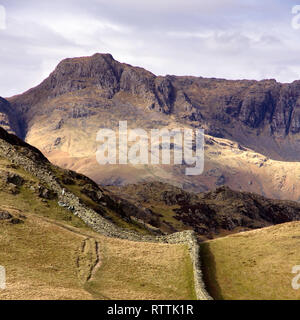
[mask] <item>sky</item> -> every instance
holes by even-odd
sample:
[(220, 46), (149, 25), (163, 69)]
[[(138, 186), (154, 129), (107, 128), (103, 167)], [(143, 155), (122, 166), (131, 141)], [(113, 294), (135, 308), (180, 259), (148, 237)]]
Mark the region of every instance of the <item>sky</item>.
[(111, 53), (116, 60), (144, 68), (158, 75), (188, 75), (232, 79), (275, 79), (281, 82), (290, 82), (300, 79), (300, 0), (179, 0), (42, 0), (0, 0), (0, 96), (7, 97), (21, 93), (37, 85), (51, 73), (59, 62), (65, 58), (91, 55), (97, 52), (104, 53)]

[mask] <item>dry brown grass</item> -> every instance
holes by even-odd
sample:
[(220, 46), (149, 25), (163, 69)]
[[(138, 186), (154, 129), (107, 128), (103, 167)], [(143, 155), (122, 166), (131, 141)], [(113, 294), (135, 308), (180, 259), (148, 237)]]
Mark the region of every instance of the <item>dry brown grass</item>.
[(57, 226), (32, 215), (26, 215), (27, 218), (24, 224), (16, 225), (11, 225), (8, 223), (0, 223), (0, 262), (6, 268), (7, 278), (7, 289), (0, 292), (0, 299), (91, 299), (91, 295), (80, 286), (77, 273), (74, 254), (81, 242), (81, 237), (75, 233), (72, 233)]
[(115, 239), (107, 239), (101, 243), (104, 254), (101, 267), (96, 274), (93, 280), (87, 283), (86, 288), (97, 297), (101, 291), (102, 297), (110, 299), (122, 299), (125, 297), (130, 300), (141, 299), (195, 299), (193, 280), (193, 271), (187, 248), (183, 245), (173, 245), (145, 243), (136, 243)]
[(292, 267), (296, 265), (300, 265), (300, 253), (299, 249), (300, 241), (300, 222), (293, 222), (229, 236), (209, 241), (202, 244), (202, 255), (205, 279), (209, 290), (212, 296), (217, 299), (268, 299), (272, 300), (279, 299), (300, 299), (300, 290), (294, 290), (291, 285), (291, 281), (296, 276), (292, 272)]
[(79, 221), (71, 219), (66, 211), (53, 204), (47, 205), (34, 198), (30, 193), (23, 194), (23, 189), (21, 194), (14, 196), (0, 191), (0, 209), (5, 209), (17, 217), (21, 214), (27, 216), (23, 224), (14, 225), (7, 221), (0, 221), (0, 264), (6, 268), (7, 276), (7, 289), (0, 292), (0, 299), (28, 299), (32, 300), (41, 299), (194, 299), (193, 271), (191, 261), (186, 247), (182, 245), (174, 245), (147, 243), (139, 243), (104, 237), (88, 229)]

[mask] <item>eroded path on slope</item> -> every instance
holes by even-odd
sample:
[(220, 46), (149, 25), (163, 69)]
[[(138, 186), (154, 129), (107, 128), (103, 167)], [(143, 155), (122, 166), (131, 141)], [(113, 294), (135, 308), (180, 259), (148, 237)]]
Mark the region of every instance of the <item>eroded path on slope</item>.
[[(75, 234), (83, 239), (80, 245), (75, 252), (74, 255), (78, 278), (82, 287), (84, 287), (86, 291), (86, 284), (94, 279), (97, 272), (100, 268), (102, 263), (100, 245), (99, 241), (94, 237), (89, 234), (90, 232), (79, 231), (75, 228), (56, 221), (54, 221), (45, 217), (37, 216), (40, 219), (55, 225), (66, 230), (71, 233)], [(107, 298), (103, 296), (104, 299), (108, 299)]]
[(82, 241), (80, 248), (78, 248), (76, 262), (78, 277), (82, 284), (84, 284), (89, 281), (93, 280), (93, 278), (101, 265), (100, 252), (100, 246), (96, 239), (92, 238), (87, 238)]

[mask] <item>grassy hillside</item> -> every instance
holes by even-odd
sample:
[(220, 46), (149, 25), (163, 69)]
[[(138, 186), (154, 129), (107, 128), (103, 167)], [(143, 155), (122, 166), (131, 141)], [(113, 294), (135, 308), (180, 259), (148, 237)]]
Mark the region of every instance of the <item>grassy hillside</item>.
[[(114, 222), (115, 220), (121, 225), (142, 233), (148, 233), (142, 225), (131, 223), (130, 215), (133, 211), (138, 215), (144, 213), (136, 207), (112, 195), (84, 176), (52, 166), (38, 151), (0, 130), (0, 148), (2, 156), (9, 149), (8, 157), (0, 156), (0, 265), (6, 267), (7, 289), (0, 291), (0, 299), (195, 299), (193, 268), (188, 249), (185, 245), (177, 245), (137, 242), (106, 237), (92, 231), (77, 217), (72, 213), (73, 208), (61, 202), (52, 184), (54, 179), (46, 181), (37, 177), (53, 175), (56, 183), (73, 192), (78, 196), (80, 202), (93, 209), (98, 214)], [(31, 164), (28, 171), (24, 171), (26, 161)], [(13, 160), (23, 157), (18, 164)]]
[(0, 299), (194, 299), (193, 274), (192, 266), (188, 251), (184, 245), (173, 245), (132, 242), (104, 237), (87, 229), (80, 220), (71, 216), (69, 212), (48, 201), (44, 203), (28, 192), (15, 195), (0, 191), (0, 212), (5, 212), (10, 214), (12, 218), (0, 220), (0, 265), (5, 266), (7, 274), (7, 289), (0, 292)]
[(300, 253), (299, 249), (300, 241), (300, 222), (292, 222), (258, 230), (246, 232), (212, 240), (204, 243), (201, 246), (205, 280), (211, 295), (216, 299), (293, 299), (300, 300), (300, 290), (294, 290), (291, 285), (291, 281), (297, 275), (292, 273), (293, 266), (300, 265)]

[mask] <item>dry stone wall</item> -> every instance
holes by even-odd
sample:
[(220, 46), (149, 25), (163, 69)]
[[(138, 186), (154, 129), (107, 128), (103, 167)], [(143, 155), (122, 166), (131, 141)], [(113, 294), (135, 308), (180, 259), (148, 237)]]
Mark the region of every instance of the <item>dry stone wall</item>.
[(202, 278), (202, 274), (200, 264), (199, 248), (194, 231), (185, 231), (166, 236), (145, 236), (129, 230), (123, 229), (110, 222), (82, 203), (78, 197), (64, 188), (54, 174), (51, 167), (50, 163), (42, 160), (39, 162), (33, 161), (31, 157), (31, 151), (28, 156), (25, 147), (22, 153), (22, 147), (9, 144), (5, 140), (1, 140), (0, 147), (0, 155), (8, 159), (13, 163), (20, 166), (27, 171), (36, 177), (52, 191), (58, 195), (58, 204), (66, 208), (71, 211), (95, 231), (109, 237), (113, 237), (132, 241), (155, 242), (159, 243), (182, 244), (187, 245), (191, 258), (193, 264), (195, 288), (197, 299), (202, 300), (208, 300), (212, 299), (206, 291)]

